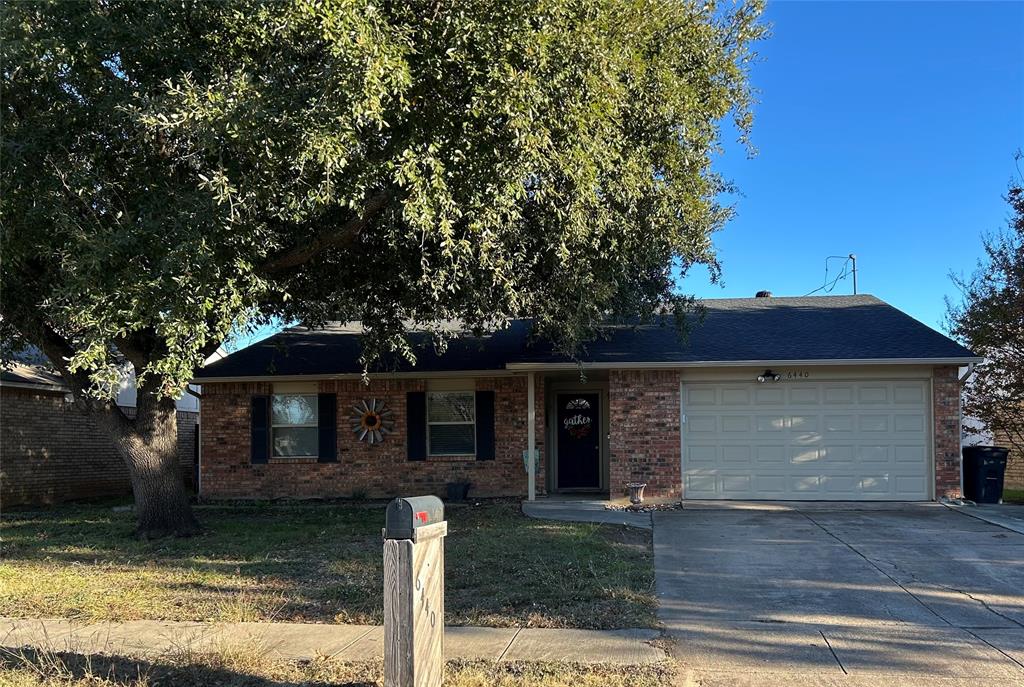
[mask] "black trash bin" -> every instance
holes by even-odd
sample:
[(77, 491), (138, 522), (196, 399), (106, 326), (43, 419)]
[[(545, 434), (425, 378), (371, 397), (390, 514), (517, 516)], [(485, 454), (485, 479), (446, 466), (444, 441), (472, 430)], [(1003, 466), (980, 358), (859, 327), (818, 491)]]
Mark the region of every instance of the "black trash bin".
[(966, 446), (962, 448), (963, 460), (964, 490), (966, 498), (977, 503), (994, 504), (999, 503), (1002, 497), (1005, 471), (1009, 449), (992, 446)]

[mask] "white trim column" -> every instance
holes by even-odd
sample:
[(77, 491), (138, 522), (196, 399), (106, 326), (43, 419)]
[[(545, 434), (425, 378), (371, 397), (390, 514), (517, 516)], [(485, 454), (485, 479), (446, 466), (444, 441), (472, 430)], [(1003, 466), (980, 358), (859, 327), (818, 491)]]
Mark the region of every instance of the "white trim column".
[(535, 372), (531, 371), (527, 374), (528, 384), (527, 394), (528, 400), (528, 457), (527, 461), (528, 483), (528, 500), (533, 502), (536, 498), (536, 486), (535, 482), (536, 472), (536, 409)]

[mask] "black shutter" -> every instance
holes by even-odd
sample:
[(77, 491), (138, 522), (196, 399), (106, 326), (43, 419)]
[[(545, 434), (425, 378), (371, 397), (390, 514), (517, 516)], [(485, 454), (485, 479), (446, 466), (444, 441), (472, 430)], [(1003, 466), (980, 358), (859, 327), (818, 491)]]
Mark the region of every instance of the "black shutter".
[(426, 394), (422, 392), (408, 392), (406, 406), (407, 428), (407, 460), (425, 460), (427, 452), (427, 429), (426, 406)]
[(336, 411), (337, 399), (336, 393), (319, 393), (318, 398), (318, 462), (324, 463), (331, 462), (337, 462), (337, 415)]
[(495, 460), (495, 395), (494, 391), (476, 391), (475, 396), (476, 426), (476, 460)]
[(251, 434), (250, 438), (251, 452), (251, 460), (252, 464), (267, 463), (270, 450), (270, 396), (251, 396)]

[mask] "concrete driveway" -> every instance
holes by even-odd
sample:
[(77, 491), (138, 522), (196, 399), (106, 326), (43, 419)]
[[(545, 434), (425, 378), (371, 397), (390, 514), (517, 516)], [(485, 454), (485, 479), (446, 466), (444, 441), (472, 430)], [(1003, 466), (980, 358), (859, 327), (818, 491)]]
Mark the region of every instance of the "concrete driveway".
[(902, 685), (1024, 685), (1024, 535), (935, 504), (728, 504), (689, 504), (686, 510), (654, 514), (655, 561), (661, 620), (676, 641), (675, 654), (683, 668), (683, 685)]

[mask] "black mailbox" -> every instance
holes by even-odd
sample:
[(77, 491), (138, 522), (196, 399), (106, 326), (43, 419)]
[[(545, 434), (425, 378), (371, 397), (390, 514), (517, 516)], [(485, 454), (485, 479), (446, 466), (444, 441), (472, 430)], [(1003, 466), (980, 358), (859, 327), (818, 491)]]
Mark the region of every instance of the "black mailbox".
[(444, 521), (444, 509), (443, 502), (435, 496), (418, 496), (420, 497), (397, 498), (390, 502), (386, 510), (386, 519), (383, 535), (385, 539), (415, 539), (415, 530), (430, 525)]

